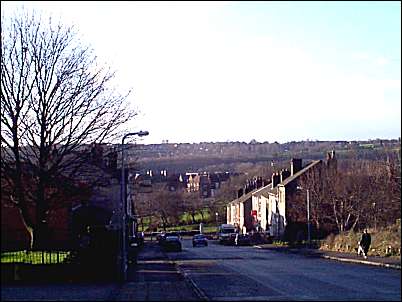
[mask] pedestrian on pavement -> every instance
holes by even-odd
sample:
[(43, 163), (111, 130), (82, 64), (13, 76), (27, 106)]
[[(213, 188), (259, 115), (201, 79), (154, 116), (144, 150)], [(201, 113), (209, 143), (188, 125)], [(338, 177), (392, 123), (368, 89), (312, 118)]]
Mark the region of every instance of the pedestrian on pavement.
[(367, 256), (369, 248), (371, 244), (371, 235), (369, 234), (367, 229), (365, 229), (361, 237), (361, 240), (359, 241), (358, 254), (358, 255), (363, 254), (364, 258), (367, 259)]

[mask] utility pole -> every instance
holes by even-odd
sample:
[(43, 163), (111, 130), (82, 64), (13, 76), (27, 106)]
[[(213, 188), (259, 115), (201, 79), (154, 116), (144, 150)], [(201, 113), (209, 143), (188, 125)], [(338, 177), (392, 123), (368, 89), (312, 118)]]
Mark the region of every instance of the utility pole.
[(309, 247), (311, 243), (311, 239), (310, 222), (310, 210), (309, 193), (309, 189), (306, 189), (307, 193), (307, 219), (308, 235), (308, 243)]
[(121, 207), (122, 211), (121, 220), (121, 228), (122, 226), (121, 235), (121, 253), (120, 257), (121, 271), (121, 276), (123, 283), (127, 278), (127, 236), (127, 198), (125, 178), (126, 172), (125, 174), (124, 159), (124, 151), (125, 149), (124, 142), (127, 137), (137, 135), (141, 137), (146, 136), (150, 133), (147, 131), (139, 131), (141, 132), (129, 133), (125, 134), (122, 139), (122, 145), (121, 143), (122, 151), (122, 157), (121, 180)]

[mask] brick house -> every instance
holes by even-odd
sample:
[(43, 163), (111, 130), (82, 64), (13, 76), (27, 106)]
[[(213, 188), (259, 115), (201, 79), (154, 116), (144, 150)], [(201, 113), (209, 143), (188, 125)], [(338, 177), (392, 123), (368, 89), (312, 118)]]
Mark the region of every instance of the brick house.
[[(116, 153), (106, 156), (103, 155), (103, 151), (99, 147), (93, 149), (93, 154), (98, 156), (83, 164), (80, 168), (78, 175), (74, 180), (75, 185), (78, 185), (78, 192), (77, 197), (66, 196), (67, 202), (58, 202), (50, 208), (47, 216), (48, 226), (48, 235), (49, 247), (56, 249), (68, 249), (71, 247), (72, 225), (72, 219), (75, 213), (86, 207), (90, 207), (94, 209), (99, 208), (111, 214), (116, 214), (119, 207), (120, 195), (119, 173), (117, 173), (117, 160)], [(2, 241), (2, 250), (16, 250), (27, 249), (29, 246), (30, 236), (25, 226), (18, 208), (12, 205), (10, 195), (5, 193), (8, 191), (5, 183), (2, 178), (2, 202), (1, 219)], [(30, 211), (32, 217), (35, 217), (35, 206), (32, 204)], [(89, 184), (93, 185), (90, 191), (86, 190)], [(24, 181), (29, 186), (29, 178)], [(62, 175), (60, 182), (64, 185)], [(66, 185), (70, 180), (66, 178)]]

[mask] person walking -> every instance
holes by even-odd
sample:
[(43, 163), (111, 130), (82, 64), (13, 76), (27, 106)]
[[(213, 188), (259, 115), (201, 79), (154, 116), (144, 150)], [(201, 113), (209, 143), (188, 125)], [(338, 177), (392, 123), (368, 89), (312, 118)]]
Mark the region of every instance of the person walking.
[(369, 234), (367, 229), (365, 229), (361, 237), (361, 240), (359, 241), (358, 254), (358, 255), (363, 254), (363, 256), (366, 260), (367, 259), (368, 251), (371, 244), (371, 235)]

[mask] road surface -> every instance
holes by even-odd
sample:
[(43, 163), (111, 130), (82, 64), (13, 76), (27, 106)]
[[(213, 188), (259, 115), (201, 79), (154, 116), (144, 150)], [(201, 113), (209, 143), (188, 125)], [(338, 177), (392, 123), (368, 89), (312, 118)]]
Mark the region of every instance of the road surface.
[(401, 301), (401, 271), (399, 270), (356, 264), (338, 262), (319, 258), (306, 257), (302, 255), (284, 253), (261, 249), (251, 246), (244, 246), (240, 247), (219, 245), (216, 241), (210, 241), (209, 247), (197, 247), (193, 248), (189, 239), (183, 239), (183, 252), (165, 254), (169, 259), (175, 262), (180, 271), (189, 278), (201, 296), (208, 300), (219, 301), (246, 300), (375, 300)]

